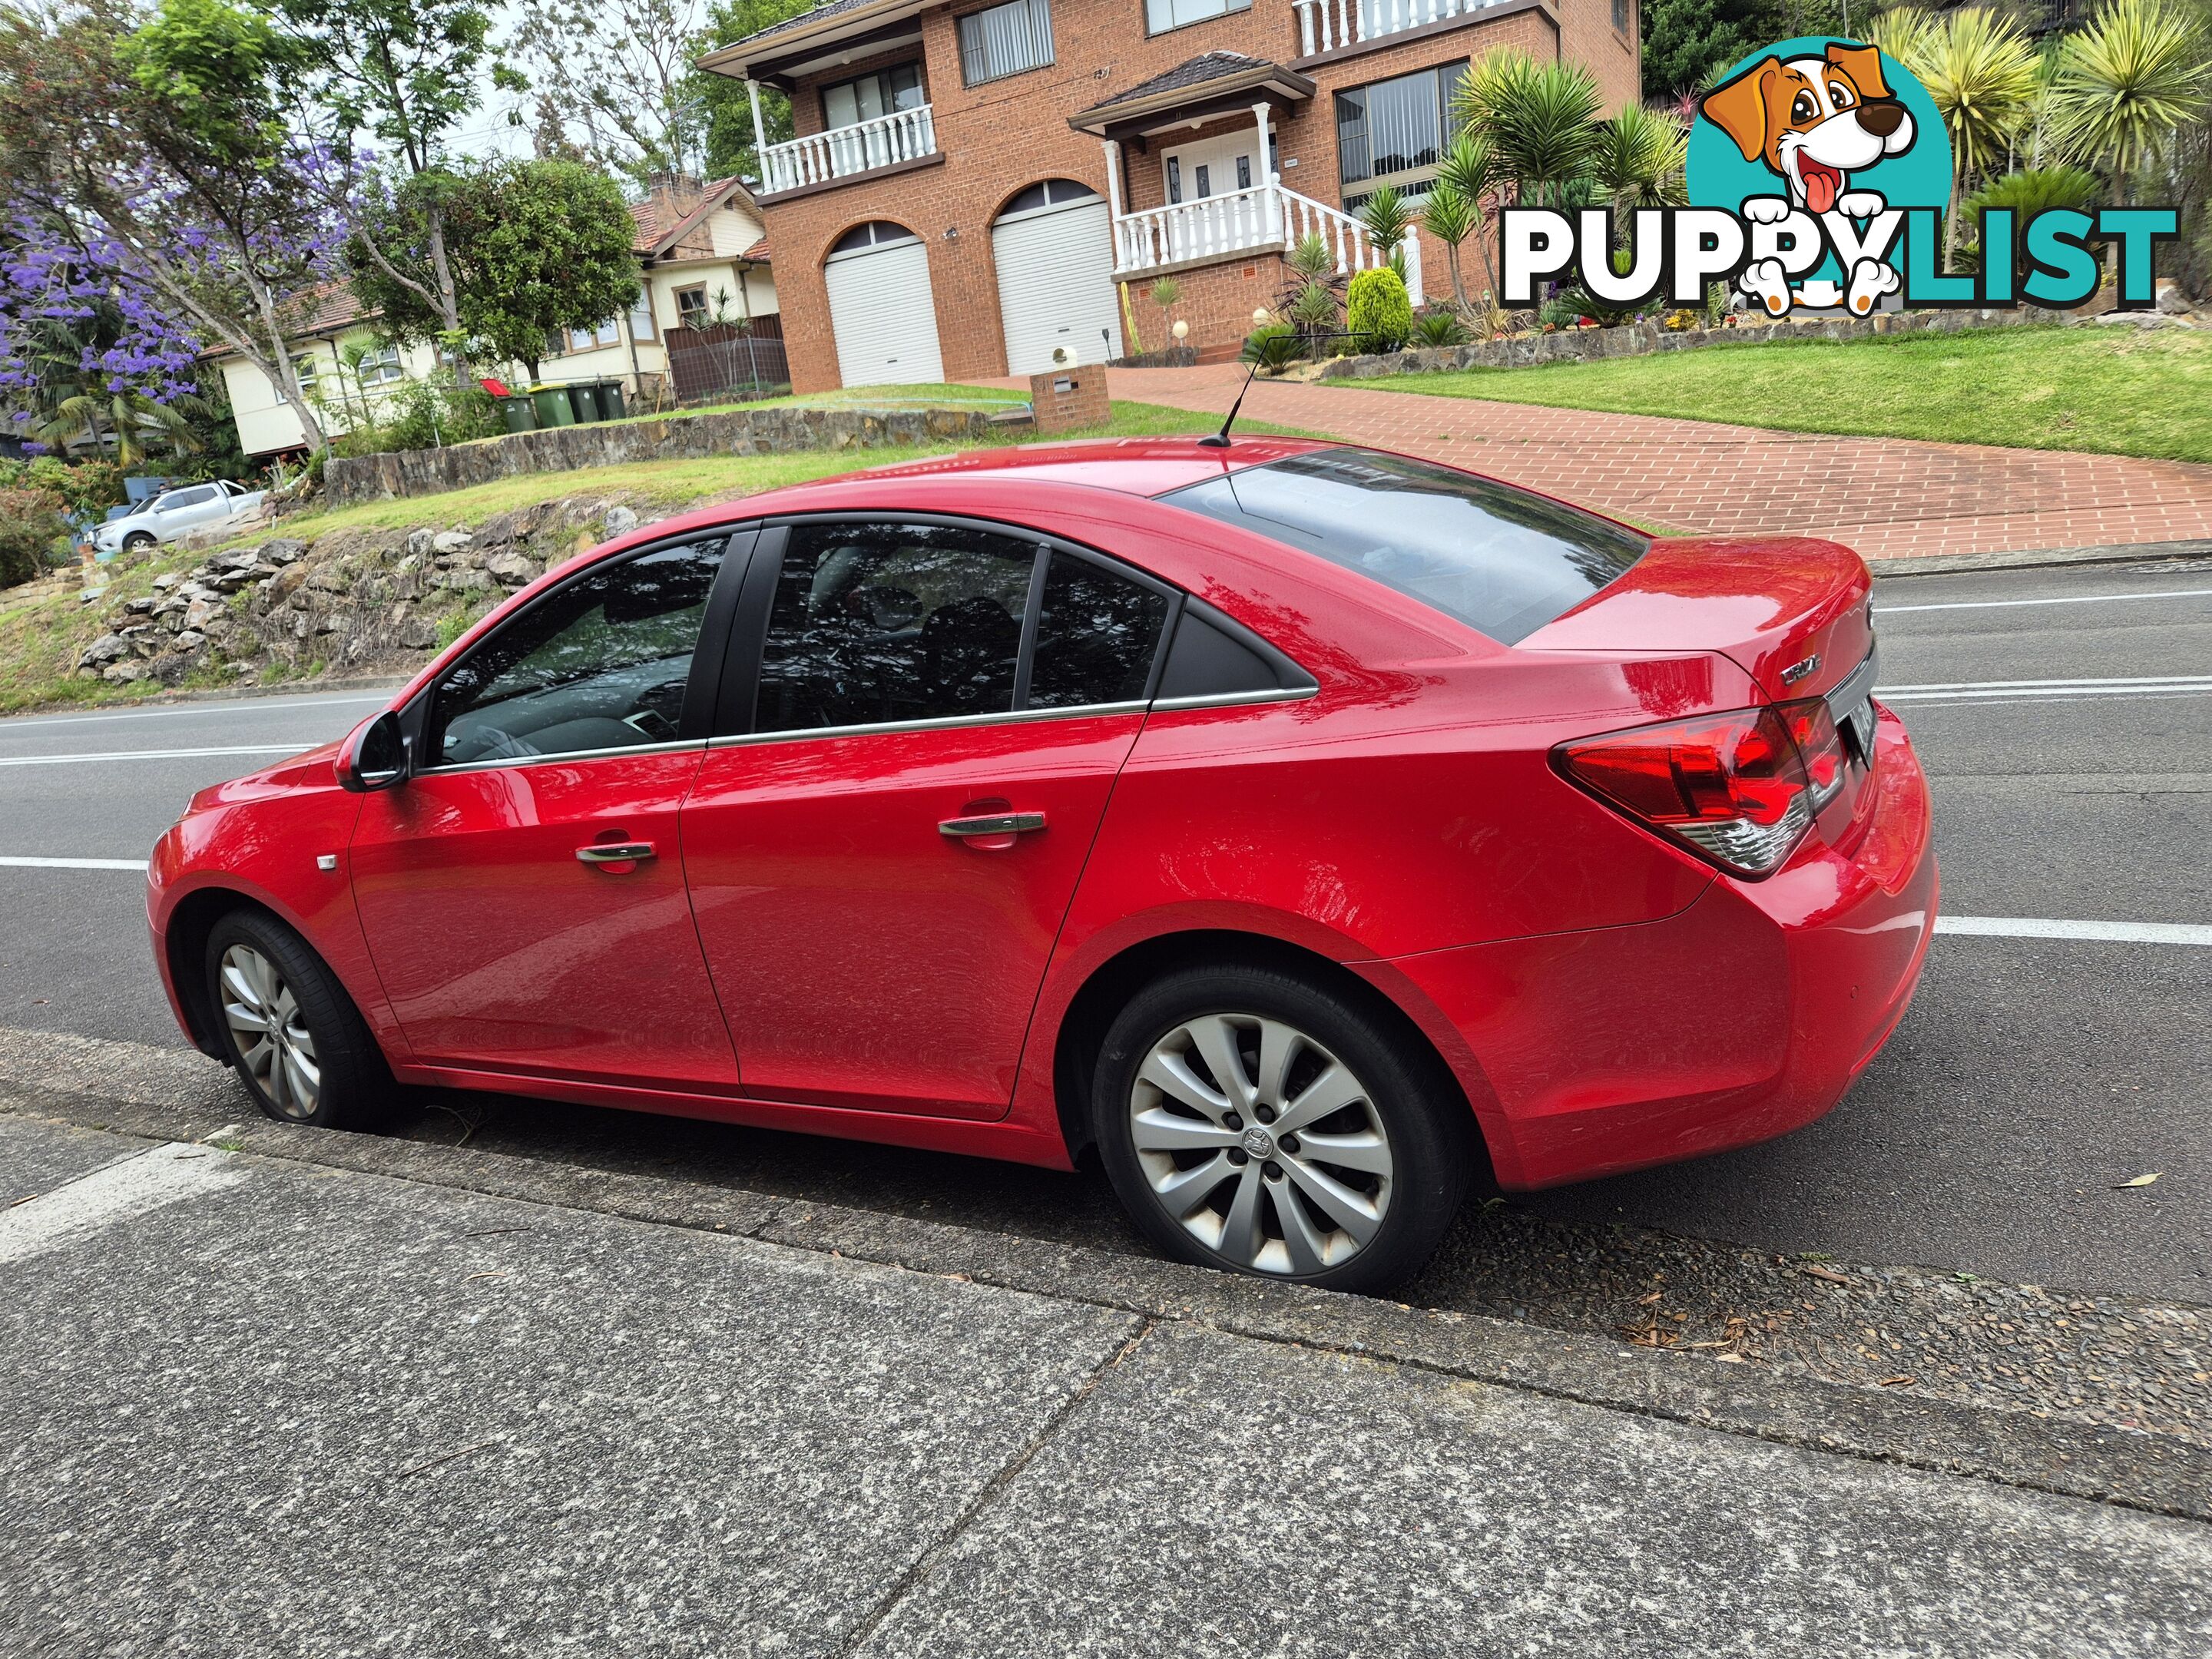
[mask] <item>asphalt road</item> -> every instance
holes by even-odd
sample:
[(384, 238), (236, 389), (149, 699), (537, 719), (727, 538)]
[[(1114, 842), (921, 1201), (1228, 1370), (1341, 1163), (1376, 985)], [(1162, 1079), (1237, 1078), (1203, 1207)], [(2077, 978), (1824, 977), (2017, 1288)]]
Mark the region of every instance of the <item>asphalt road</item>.
[[(1769, 1249), (1966, 1270), (1991, 1278), (2212, 1304), (2211, 948), (2179, 942), (2009, 936), (1940, 938), (1914, 1008), (1889, 1048), (1841, 1107), (1808, 1131), (1744, 1152), (1515, 1200), (1516, 1210), (1559, 1222), (1625, 1223)], [(2212, 684), (2159, 684), (2212, 674), (2212, 572), (2199, 562), (1891, 578), (1878, 591), (1885, 691), (1910, 724), (1936, 784), (1945, 915), (2017, 921), (2212, 926)], [(0, 1024), (175, 1046), (179, 1042), (147, 960), (138, 881), (128, 871), (9, 866), (10, 857), (137, 860), (196, 789), (343, 730), (381, 699), (323, 693), (0, 721)], [(482, 1144), (622, 1166), (682, 1171), (995, 1228), (1128, 1246), (1128, 1236), (1097, 1180), (757, 1132), (524, 1103), (456, 1101)], [(1480, 1254), (1473, 1232), (1447, 1251), (1447, 1266)], [(2156, 1185), (2121, 1189), (2117, 1183), (2155, 1170)]]

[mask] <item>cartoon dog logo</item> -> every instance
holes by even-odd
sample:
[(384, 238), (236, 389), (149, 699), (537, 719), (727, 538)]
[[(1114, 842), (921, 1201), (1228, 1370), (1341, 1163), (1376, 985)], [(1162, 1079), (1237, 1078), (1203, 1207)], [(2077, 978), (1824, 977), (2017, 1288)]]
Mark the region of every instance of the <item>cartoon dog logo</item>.
[[(1832, 41), (1820, 57), (1768, 57), (1702, 98), (1700, 112), (1735, 143), (1745, 160), (1760, 161), (1787, 185), (1787, 197), (1747, 198), (1742, 212), (1754, 222), (1779, 223), (1794, 210), (1862, 219), (1881, 213), (1887, 204), (1879, 192), (1850, 188), (1850, 173), (1909, 149), (1917, 134), (1913, 118), (1887, 85), (1875, 47)], [(1878, 260), (1861, 260), (1840, 290), (1834, 283), (1806, 283), (1794, 296), (1799, 301), (1815, 306), (1844, 303), (1863, 316), (1880, 295), (1899, 286), (1896, 270)], [(1739, 280), (1739, 287), (1778, 316), (1788, 310), (1794, 297), (1778, 260), (1757, 261)]]

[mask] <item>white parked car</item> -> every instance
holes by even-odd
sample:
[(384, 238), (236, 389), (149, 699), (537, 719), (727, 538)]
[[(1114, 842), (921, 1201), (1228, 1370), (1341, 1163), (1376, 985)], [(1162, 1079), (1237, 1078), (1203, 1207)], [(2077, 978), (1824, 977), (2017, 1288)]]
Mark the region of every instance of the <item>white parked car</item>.
[(149, 500), (130, 513), (96, 526), (90, 539), (96, 551), (108, 556), (179, 540), (193, 531), (215, 525), (259, 507), (266, 493), (227, 479), (171, 489)]

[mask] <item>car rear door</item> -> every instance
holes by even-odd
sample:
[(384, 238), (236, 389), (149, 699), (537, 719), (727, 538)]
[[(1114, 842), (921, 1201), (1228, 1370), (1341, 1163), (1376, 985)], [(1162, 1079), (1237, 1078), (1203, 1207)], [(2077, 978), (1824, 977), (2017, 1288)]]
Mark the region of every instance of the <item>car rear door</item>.
[(693, 926), (678, 843), (678, 808), (700, 771), (743, 565), (754, 531), (696, 535), (595, 564), (538, 596), (452, 666), (404, 711), (414, 763), (404, 784), (367, 797), (349, 853), (358, 912), (380, 978), (416, 1059), (437, 1066), (627, 1085), (735, 1091), (737, 1066)]
[(166, 541), (180, 537), (201, 524), (222, 517), (227, 509), (219, 506), (221, 490), (214, 484), (191, 487), (164, 498), (156, 507), (155, 529), (159, 539)]
[(1005, 1115), (1037, 988), (1112, 787), (1143, 723), (1159, 645), (1176, 597), (1158, 582), (1026, 532), (953, 520), (876, 514), (801, 520), (765, 530), (734, 627), (722, 722), (682, 818), (693, 913), (750, 1096), (777, 1101), (988, 1120)]

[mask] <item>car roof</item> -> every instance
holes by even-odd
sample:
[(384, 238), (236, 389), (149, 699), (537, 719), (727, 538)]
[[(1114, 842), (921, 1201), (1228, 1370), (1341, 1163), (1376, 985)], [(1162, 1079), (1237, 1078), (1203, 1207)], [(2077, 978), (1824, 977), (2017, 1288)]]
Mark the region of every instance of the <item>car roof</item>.
[[(698, 529), (785, 513), (834, 512), (844, 507), (885, 509), (884, 486), (908, 480), (934, 485), (969, 476), (981, 483), (1079, 486), (1146, 497), (1155, 497), (1232, 471), (1334, 446), (1314, 439), (1237, 436), (1227, 448), (1207, 447), (1194, 437), (1131, 438), (1032, 444), (960, 453), (860, 470), (818, 481), (789, 485), (646, 525), (585, 556), (596, 556)], [(913, 504), (917, 510), (945, 510), (950, 502), (917, 496)]]

